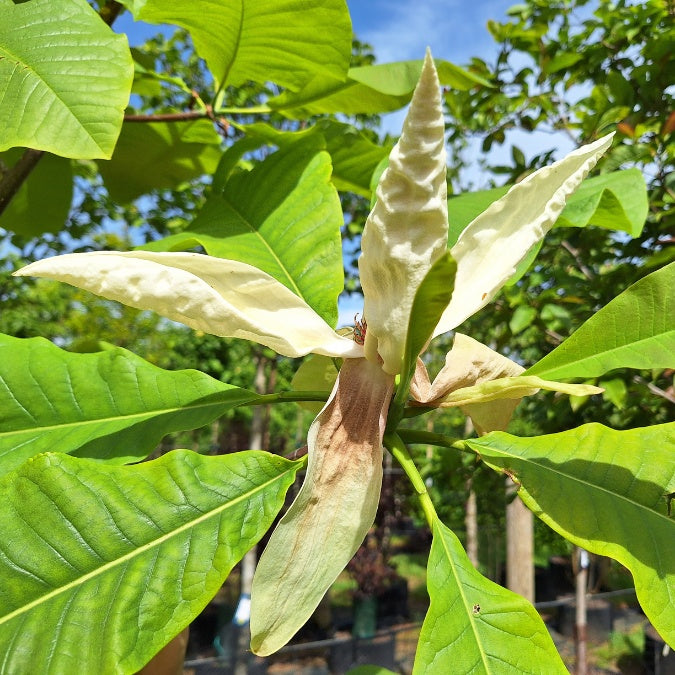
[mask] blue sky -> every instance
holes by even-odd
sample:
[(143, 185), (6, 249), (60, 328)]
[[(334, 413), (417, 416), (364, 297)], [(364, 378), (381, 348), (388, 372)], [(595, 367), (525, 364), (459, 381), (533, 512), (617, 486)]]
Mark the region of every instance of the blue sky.
[(354, 31), (360, 39), (373, 44), (379, 62), (414, 59), (422, 58), (426, 47), (430, 46), (435, 57), (450, 60), (462, 66), (472, 56), (486, 57), (494, 53), (494, 43), (486, 28), (487, 19), (506, 20), (506, 9), (515, 4), (515, 0), (383, 0), (347, 0), (351, 15)]

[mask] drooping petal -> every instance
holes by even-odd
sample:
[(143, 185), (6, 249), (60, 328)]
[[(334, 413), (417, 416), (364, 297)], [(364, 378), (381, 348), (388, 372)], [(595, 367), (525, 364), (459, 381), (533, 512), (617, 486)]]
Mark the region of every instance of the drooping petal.
[(517, 376), (525, 370), (522, 366), (502, 355), (476, 340), (461, 333), (456, 333), (452, 348), (447, 354), (444, 366), (435, 378), (424, 399), (417, 399), (426, 403), (440, 403), (448, 395), (456, 390), (473, 386), (480, 383), (500, 378)]
[[(419, 359), (411, 393), (416, 400), (431, 405), (441, 406), (446, 396), (455, 391), (494, 379), (519, 375), (524, 369), (523, 367), (472, 338), (456, 332), (452, 349), (448, 352), (444, 366), (431, 384), (423, 363)], [(468, 403), (459, 406), (464, 414), (471, 418), (474, 427), (480, 435), (493, 430), (505, 430), (521, 398), (501, 398), (493, 401)]]
[(434, 333), (439, 335), (453, 329), (490, 302), (515, 271), (518, 264), (528, 252), (550, 229), (564, 207), (566, 198), (573, 193), (604, 152), (610, 147), (613, 133), (593, 143), (583, 146), (556, 163), (538, 170), (510, 189), (508, 193), (471, 222), (460, 236), (451, 253), (458, 265), (454, 294)]
[(588, 395), (603, 392), (600, 388), (589, 385), (554, 382), (531, 376), (521, 376), (523, 367), (472, 338), (456, 332), (452, 349), (448, 352), (444, 366), (431, 384), (423, 362), (418, 359), (416, 372), (410, 390), (415, 400), (427, 406), (446, 407), (460, 407), (463, 412), (472, 419), (475, 428), (480, 434), (505, 429), (516, 407), (523, 397), (536, 394), (540, 389), (556, 391), (570, 395)]
[(15, 273), (20, 276), (36, 276), (58, 280), (136, 308), (152, 310), (166, 317), (207, 333), (225, 337), (235, 337), (255, 341), (287, 356), (296, 357), (312, 352), (337, 357), (360, 357), (363, 353), (362, 348), (351, 340), (339, 335), (300, 298), (265, 272), (244, 263), (193, 253), (157, 253), (139, 252), (100, 252), (62, 255), (33, 263)]
[(379, 353), (385, 372), (397, 374), (400, 370), (411, 307), (417, 288), (433, 264), (447, 249), (448, 224), (447, 214), (446, 161), (443, 117), (438, 76), (431, 56), (428, 51), (399, 141), (390, 154), (389, 165), (382, 175), (376, 193), (377, 201), (366, 223), (361, 243), (362, 253), (359, 263), (360, 278), (364, 293), (364, 314), (368, 324), (365, 345), (367, 358), (376, 361)]
[(393, 388), (393, 377), (384, 373), (379, 366), (364, 359), (346, 359), (329, 401), (311, 426), (308, 437), (308, 467), (304, 483), (297, 497), (273, 533), (260, 559), (253, 581), (251, 616), (252, 651), (260, 655), (268, 655), (282, 647), (308, 619), (330, 586), (356, 551), (373, 523), (378, 505), (382, 478), (382, 443), (387, 411)]

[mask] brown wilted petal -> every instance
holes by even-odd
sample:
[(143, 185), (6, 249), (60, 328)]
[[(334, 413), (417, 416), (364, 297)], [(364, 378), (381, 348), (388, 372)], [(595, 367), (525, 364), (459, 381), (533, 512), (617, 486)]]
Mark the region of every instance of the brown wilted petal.
[(259, 562), (253, 582), (251, 616), (251, 648), (257, 655), (268, 655), (282, 647), (308, 619), (326, 592), (358, 548), (374, 520), (379, 500), (382, 477), (382, 442), (388, 406), (392, 395), (394, 378), (366, 359), (346, 359), (328, 403), (312, 424), (308, 436), (309, 459), (306, 477), (299, 494), (276, 528)]

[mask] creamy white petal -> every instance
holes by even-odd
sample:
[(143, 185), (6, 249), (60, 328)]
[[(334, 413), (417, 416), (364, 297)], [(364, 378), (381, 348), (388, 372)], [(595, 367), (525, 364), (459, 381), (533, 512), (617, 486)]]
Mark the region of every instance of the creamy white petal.
[[(443, 405), (444, 398), (456, 390), (465, 390), (478, 384), (499, 378), (516, 376), (525, 371), (523, 367), (472, 338), (456, 332), (452, 350), (447, 354), (445, 364), (431, 385), (426, 370), (419, 359), (414, 381), (416, 388), (411, 385), (411, 393), (416, 400), (431, 405)], [(481, 434), (494, 430), (506, 428), (520, 399), (501, 398), (497, 400), (459, 405), (463, 413), (471, 418), (477, 432)]]
[(412, 302), (419, 285), (433, 264), (447, 250), (447, 200), (444, 125), (438, 76), (431, 56), (428, 51), (422, 71), (399, 141), (390, 154), (389, 165), (382, 175), (376, 193), (377, 201), (366, 223), (361, 243), (362, 253), (359, 262), (360, 278), (364, 294), (364, 315), (368, 324), (365, 345), (367, 358), (376, 362), (381, 357), (384, 371), (396, 375), (400, 370)]
[(282, 647), (309, 618), (330, 586), (355, 553), (373, 523), (378, 506), (382, 479), (382, 438), (386, 422), (386, 416), (394, 385), (394, 378), (384, 373), (379, 366), (364, 359), (346, 359), (329, 401), (311, 426), (308, 435), (308, 465), (305, 480), (295, 500), (274, 531), (261, 557), (253, 580), (251, 614), (251, 648), (258, 655), (268, 655)]
[(550, 166), (540, 169), (510, 189), (508, 193), (470, 223), (460, 236), (451, 253), (458, 265), (453, 297), (434, 332), (435, 336), (453, 329), (490, 302), (515, 271), (517, 265), (554, 224), (564, 207), (567, 197), (573, 193), (604, 152), (610, 147), (613, 133), (595, 142), (581, 147)]
[(339, 335), (300, 298), (266, 273), (248, 264), (194, 253), (158, 253), (135, 251), (131, 252), (98, 252), (58, 256), (33, 263), (15, 273), (20, 276), (34, 276), (58, 280), (136, 308), (152, 310), (168, 318), (214, 335), (252, 340), (287, 356), (296, 357), (312, 352), (337, 357), (360, 357), (364, 350), (352, 340)]
[(427, 401), (439, 401), (455, 390), (472, 386), (495, 379), (520, 375), (525, 369), (517, 363), (493, 350), (475, 339), (460, 333), (456, 333), (452, 348), (446, 356), (445, 364), (434, 380), (429, 392)]

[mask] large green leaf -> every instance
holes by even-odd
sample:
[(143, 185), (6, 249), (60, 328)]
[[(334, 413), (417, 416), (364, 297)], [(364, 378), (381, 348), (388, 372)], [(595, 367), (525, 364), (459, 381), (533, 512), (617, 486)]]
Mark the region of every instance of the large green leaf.
[(230, 408), (256, 398), (255, 393), (219, 382), (198, 371), (165, 371), (120, 348), (92, 354), (75, 354), (64, 351), (42, 338), (21, 339), (0, 335), (0, 474), (5, 473), (36, 454), (50, 450), (120, 463), (141, 460), (151, 452), (162, 437), (170, 432), (204, 426)]
[(128, 202), (143, 194), (155, 189), (176, 187), (180, 182), (215, 171), (222, 153), (220, 146), (221, 139), (210, 120), (202, 119), (181, 122), (127, 123), (123, 125), (120, 137), (111, 160), (99, 162), (99, 170), (112, 197), (119, 202)]
[(351, 55), (352, 28), (348, 10), (344, 0), (325, 0), (309, 3), (304, 0), (237, 0), (233, 2), (223, 2), (219, 0), (202, 0), (198, 2), (186, 2), (182, 0), (124, 0), (124, 4), (132, 10), (136, 19), (157, 24), (167, 23), (179, 25), (189, 31), (198, 54), (205, 59), (216, 80), (222, 85), (238, 85), (248, 80), (264, 83), (270, 81), (297, 90), (315, 74), (322, 73), (340, 78), (345, 76)]
[(263, 123), (256, 123), (240, 127), (250, 139), (259, 139), (260, 144), (267, 143), (286, 145), (301, 137), (313, 134), (320, 134), (325, 141), (325, 149), (331, 156), (333, 169), (332, 181), (338, 190), (352, 191), (367, 197), (371, 196), (371, 179), (376, 168), (391, 150), (391, 146), (382, 146), (372, 142), (365, 134), (354, 127), (331, 119), (320, 119), (310, 128), (299, 132), (281, 131)]
[(525, 372), (529, 375), (537, 375), (554, 379), (599, 376), (613, 369), (623, 367), (645, 369), (675, 367), (675, 262), (641, 279), (619, 295), (593, 316), (557, 348)]
[(518, 493), (528, 507), (548, 525), (574, 543), (592, 552), (617, 559), (632, 572), (639, 601), (651, 622), (669, 644), (675, 644), (675, 557), (672, 553), (675, 539), (675, 521), (667, 515), (668, 495), (675, 491), (675, 423), (617, 432), (598, 424), (589, 424), (566, 432), (532, 438), (519, 438), (499, 431), (466, 443), (490, 466), (509, 475), (520, 485)]
[[(0, 217), (0, 227), (26, 237), (32, 237), (48, 232), (57, 232), (63, 228), (70, 210), (73, 191), (73, 178), (70, 160), (46, 153), (25, 180)], [(0, 154), (0, 162), (11, 168), (23, 154), (23, 149), (16, 148)]]
[(527, 600), (483, 577), (472, 565), (454, 533), (437, 520), (433, 525), (433, 541), (428, 564), (427, 583), (431, 603), (420, 636), (413, 672), (426, 675), (455, 675), (483, 673), (506, 674), (542, 674), (567, 673), (545, 625), (536, 610)]
[(313, 135), (281, 149), (256, 165), (250, 172), (233, 173), (221, 191), (214, 190), (189, 228), (181, 233), (147, 245), (143, 249), (155, 251), (185, 250), (200, 245), (212, 256), (248, 263), (269, 274), (307, 302), (333, 328), (337, 321), (337, 297), (343, 289), (343, 268), (340, 233), (343, 217), (337, 192), (330, 182), (331, 170), (330, 156), (320, 149), (324, 143), (319, 136)]
[(0, 0), (0, 130), (0, 151), (17, 146), (24, 146), (74, 158), (110, 158), (122, 123), (123, 110), (127, 106), (133, 75), (132, 61), (125, 37), (112, 32), (85, 0), (36, 0), (16, 5), (10, 0)]
[(259, 451), (220, 456), (202, 456), (189, 451), (175, 451), (151, 462), (121, 467), (50, 453), (36, 457), (0, 481), (2, 536), (0, 543), (0, 574), (4, 580), (0, 592), (0, 660), (6, 673), (134, 673), (205, 608), (238, 560), (257, 542), (271, 524), (301, 463), (295, 463)]
[[(298, 92), (285, 92), (268, 101), (268, 105), (290, 117), (301, 119), (317, 114), (330, 113), (355, 114), (373, 114), (396, 110), (406, 105), (410, 100), (421, 73), (423, 60), (417, 60), (351, 68), (347, 78), (317, 75)], [(446, 61), (435, 60), (441, 84), (460, 90), (467, 90), (478, 85), (491, 86), (485, 80)]]
[[(632, 236), (638, 236), (642, 230), (647, 213), (647, 199), (644, 178), (637, 168), (624, 171), (619, 171), (586, 179), (575, 193), (570, 196), (556, 223), (556, 227), (565, 226), (584, 227), (590, 225), (626, 232)], [(488, 190), (469, 193), (451, 197), (448, 202), (450, 232), (448, 245), (452, 246), (466, 226), (492, 203), (508, 192), (509, 185)]]
[(555, 226), (584, 227), (588, 224), (606, 229), (623, 231), (634, 237), (640, 236), (648, 213), (648, 201), (644, 177), (639, 169), (635, 168), (601, 175), (584, 181), (569, 201)]

